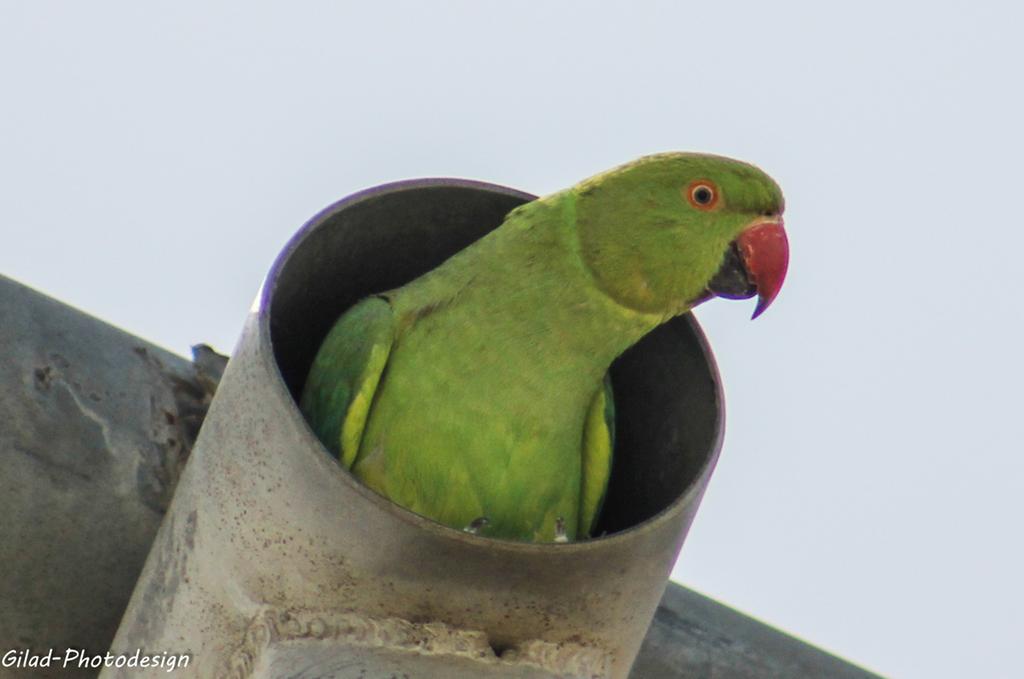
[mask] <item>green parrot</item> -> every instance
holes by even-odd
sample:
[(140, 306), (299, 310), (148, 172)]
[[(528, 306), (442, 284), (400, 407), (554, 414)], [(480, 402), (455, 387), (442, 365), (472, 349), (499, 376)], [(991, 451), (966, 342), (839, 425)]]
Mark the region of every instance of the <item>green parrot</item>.
[(614, 404), (607, 370), (617, 356), (659, 325), (713, 296), (739, 299), (759, 296), (754, 318), (772, 302), (781, 287), (788, 263), (788, 242), (783, 226), (783, 196), (776, 182), (754, 166), (724, 157), (687, 153), (666, 153), (644, 157), (512, 210), (500, 227), (403, 287), (367, 297), (341, 315), (321, 345), (308, 374), (300, 405), (314, 432), (347, 469), (369, 487), (402, 506), (448, 526), (492, 537), (524, 541), (560, 542), (589, 538), (597, 521), (610, 476), (614, 442)]

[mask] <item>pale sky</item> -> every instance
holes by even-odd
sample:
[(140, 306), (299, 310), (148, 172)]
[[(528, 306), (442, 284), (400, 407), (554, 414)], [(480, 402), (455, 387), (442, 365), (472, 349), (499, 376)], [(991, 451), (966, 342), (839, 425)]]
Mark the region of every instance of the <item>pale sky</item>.
[(792, 262), (788, 282), (770, 311), (749, 323), (752, 303), (715, 300), (696, 312), (713, 345), (727, 391), (728, 425), (722, 458), (674, 574), (676, 580), (885, 675), (926, 679), (1020, 676), (1020, 645), (1024, 640), (1024, 455), (1021, 432), (1024, 334), (1020, 320), (1024, 119), (1020, 5), (1008, 2), (856, 2), (844, 8), (813, 2), (595, 3), (426, 3), (0, 2), (0, 271), (183, 355), (199, 340), (230, 351), (264, 274), (287, 238), (321, 207), (358, 189), (399, 178), (460, 175), (545, 194), (645, 153), (670, 150), (710, 151), (754, 162), (778, 179), (786, 195)]

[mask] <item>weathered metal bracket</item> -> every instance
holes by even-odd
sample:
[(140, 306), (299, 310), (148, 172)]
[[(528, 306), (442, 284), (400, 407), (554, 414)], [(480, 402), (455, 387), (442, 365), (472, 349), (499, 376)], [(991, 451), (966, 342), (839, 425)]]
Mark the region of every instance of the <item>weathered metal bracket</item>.
[[(408, 652), (403, 640), (411, 623), (421, 632), (439, 623), (452, 631), (442, 638), (486, 637), (491, 656), (478, 658), (490, 675), (625, 679), (639, 649), (715, 463), (721, 443), (722, 406), (717, 373), (707, 344), (690, 315), (667, 323), (622, 356), (612, 369), (617, 411), (616, 463), (598, 530), (602, 538), (565, 544), (538, 544), (494, 540), (448, 528), (399, 507), (359, 483), (326, 452), (297, 409), (296, 399), (316, 348), (337, 316), (355, 301), (415, 278), (500, 224), (508, 212), (531, 197), (510, 189), (461, 180), (423, 180), (382, 186), (342, 200), (311, 220), (286, 246), (272, 268), (232, 356), (114, 642), (115, 651), (179, 647), (192, 656), (199, 675), (265, 676), (263, 656), (282, 654), (280, 642), (239, 650), (240, 632), (267, 618), (297, 621), (332, 610), (358, 621), (353, 629), (320, 642), (328, 658), (349, 668), (337, 676), (382, 673), (381, 664), (353, 665), (353, 646), (363, 648), (363, 629), (380, 630), (375, 647), (391, 665)], [(436, 639), (429, 655), (435, 663), (450, 655)], [(240, 655), (253, 661), (232, 665)]]
[[(0, 650), (85, 648), (89, 654), (104, 653), (111, 640), (206, 408), (215, 378), (200, 360), (200, 368), (7, 279), (0, 278), (0, 377), (5, 387), (0, 393), (0, 469), (5, 488), (0, 503)], [(359, 676), (359, 669), (375, 670), (362, 676), (493, 677), (595, 676), (609, 668), (599, 647), (570, 640), (527, 639), (502, 646), (479, 627), (432, 621), (433, 616), (347, 610), (333, 599), (346, 594), (343, 579), (316, 583), (316, 574), (342, 571), (343, 560), (318, 559), (308, 524), (293, 536), (260, 534), (258, 520), (240, 535), (231, 522), (240, 514), (265, 512), (274, 492), (273, 471), (257, 462), (251, 466), (269, 479), (249, 500), (257, 504), (219, 513), (203, 511), (171, 512), (161, 531), (131, 612), (137, 628), (176, 630), (153, 647), (148, 640), (128, 641), (121, 650), (176, 653), (194, 650), (187, 640), (214, 632), (201, 617), (180, 616), (180, 610), (204, 606), (205, 590), (186, 587), (198, 568), (234, 574), (240, 560), (278, 553), (291, 567), (259, 569), (258, 577), (223, 577), (210, 600), (246, 610), (219, 632), (216, 667), (198, 663), (175, 672), (180, 676)], [(867, 673), (676, 585), (669, 585), (630, 677), (709, 676), (732, 678), (767, 676), (870, 677)], [(16, 670), (16, 676), (95, 676), (97, 669), (76, 667)], [(301, 596), (253, 599), (250, 592), (283, 592), (282, 582), (298, 587)], [(237, 549), (225, 560), (215, 548), (238, 539), (257, 549)], [(362, 540), (389, 541), (389, 548), (404, 549), (404, 542), (365, 530)], [(330, 479), (330, 461), (310, 456), (316, 474)], [(233, 464), (211, 446), (206, 465)], [(403, 517), (402, 530), (423, 532), (421, 519)], [(313, 480), (313, 494), (332, 491), (331, 482)], [(161, 594), (170, 589), (189, 592), (189, 598), (168, 599)], [(254, 445), (264, 432), (256, 428), (249, 433)], [(479, 601), (478, 592), (468, 591), (462, 600)], [(312, 523), (336, 518), (312, 516)]]

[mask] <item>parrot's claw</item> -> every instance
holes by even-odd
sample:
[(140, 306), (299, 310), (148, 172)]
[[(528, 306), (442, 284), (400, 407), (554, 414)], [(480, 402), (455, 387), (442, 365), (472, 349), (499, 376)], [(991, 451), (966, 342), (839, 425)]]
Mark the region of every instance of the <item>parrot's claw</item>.
[(465, 532), (476, 535), (491, 522), (487, 517), (482, 516), (475, 519), (463, 529)]
[(555, 524), (555, 532), (554, 543), (568, 543), (569, 541), (566, 532), (565, 522), (563, 517), (557, 517)]

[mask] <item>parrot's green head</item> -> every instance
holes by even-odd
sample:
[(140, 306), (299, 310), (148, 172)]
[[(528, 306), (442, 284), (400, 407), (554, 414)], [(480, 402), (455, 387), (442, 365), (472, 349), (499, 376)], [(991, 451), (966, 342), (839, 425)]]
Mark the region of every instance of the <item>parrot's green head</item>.
[(645, 157), (583, 181), (571, 190), (575, 196), (576, 222), (582, 257), (599, 287), (622, 305), (642, 312), (676, 315), (711, 297), (746, 298), (759, 295), (755, 318), (771, 303), (782, 285), (788, 262), (788, 246), (782, 218), (784, 202), (779, 186), (755, 166), (723, 157), (688, 153), (668, 153)]

